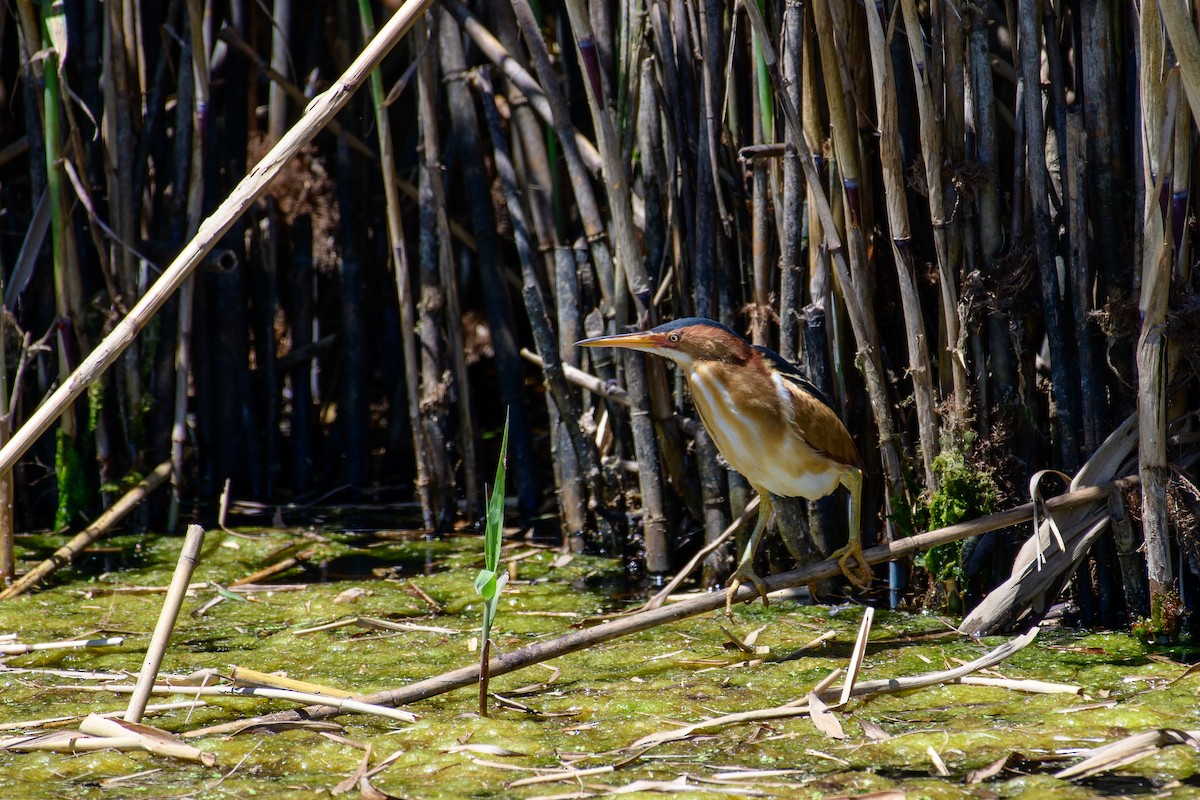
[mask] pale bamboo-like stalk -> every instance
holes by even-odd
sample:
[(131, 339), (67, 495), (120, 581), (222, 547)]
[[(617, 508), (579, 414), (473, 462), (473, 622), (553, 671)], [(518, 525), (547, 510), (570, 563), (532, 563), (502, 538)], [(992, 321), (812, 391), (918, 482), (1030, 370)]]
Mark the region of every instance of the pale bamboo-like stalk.
[[(202, 0), (186, 0), (190, 38), (187, 50), (190, 60), (194, 96), (192, 102), (192, 147), (189, 169), (186, 213), (188, 238), (195, 236), (200, 224), (203, 207), (205, 136), (210, 95), (210, 84), (207, 53), (204, 48), (203, 28), (204, 20)], [(187, 418), (189, 383), (192, 364), (192, 339), (195, 285), (190, 275), (181, 286), (178, 305), (175, 368), (175, 384), (174, 413), (171, 435), (172, 490), (168, 516), (168, 530), (174, 532), (177, 526), (183, 481), (184, 450), (187, 440)]]
[(916, 282), (903, 171), (901, 161), (895, 78), (880, 16), (868, 7), (866, 14), (880, 136), (879, 144), (887, 215), (903, 310), (909, 357), (909, 374), (913, 382), (915, 403), (927, 491), (937, 492), (938, 480), (932, 462), (939, 451), (939, 430), (934, 408), (934, 396), (925, 329)]
[(860, 228), (850, 226), (850, 261), (849, 265), (834, 220), (833, 211), (823, 190), (819, 190), (820, 183), (812, 153), (803, 137), (797, 110), (782, 85), (776, 53), (771, 45), (764, 21), (755, 4), (749, 3), (743, 6), (762, 43), (764, 57), (775, 88), (776, 98), (782, 103), (787, 121), (792, 128), (806, 176), (823, 226), (825, 240), (842, 287), (847, 311), (858, 343), (859, 363), (867, 386), (868, 396), (879, 435), (879, 445), (889, 496), (898, 499), (904, 496), (899, 445), (892, 419), (879, 349), (876, 321), (869, 309), (869, 298), (865, 297), (867, 281), (865, 258), (865, 242)]
[(148, 648), (124, 718), (128, 722), (140, 722), (151, 694), (180, 608), (188, 590), (188, 586), (197, 561), (204, 538), (204, 529), (198, 525), (189, 525), (173, 577)]
[[(293, 0), (273, 0), (271, 23), (271, 69), (282, 75), (289, 73), (289, 35), (291, 24), (293, 5)], [(269, 90), (268, 119), (268, 135), (272, 141), (277, 141), (287, 129), (288, 109), (288, 92), (279, 82), (272, 81)]]
[(635, 235), (630, 178), (624, 162), (615, 119), (615, 112), (611, 105), (614, 99), (611, 93), (604, 97), (603, 82), (592, 75), (591, 59), (585, 52), (589, 44), (594, 45), (594, 38), (588, 13), (581, 0), (566, 0), (565, 4), (575, 37), (577, 56), (580, 60), (585, 76), (583, 81), (597, 135), (614, 234), (617, 275), (624, 273), (630, 294), (634, 299), (640, 323), (643, 319), (653, 292)]
[(21, 456), (67, 407), (117, 359), (136, 338), (141, 330), (236, 220), (265, 190), (271, 179), (337, 114), (368, 74), (403, 36), (433, 0), (408, 0), (332, 86), (311, 103), (305, 115), (260, 161), (201, 226), (197, 234), (108, 336), (46, 400), (0, 451), (0, 474), (10, 471)]
[(943, 144), (942, 121), (934, 103), (930, 77), (926, 61), (923, 35), (914, 0), (901, 0), (904, 22), (912, 65), (920, 123), (920, 136), (935, 248), (939, 270), (939, 282), (943, 322), (946, 331), (948, 359), (953, 382), (954, 396), (958, 414), (966, 414), (968, 407), (967, 379), (958, 312), (956, 275), (947, 234), (949, 219), (945, 201), (945, 186), (942, 176), (942, 166), (945, 158)]
[[(105, 175), (108, 188), (111, 225), (123, 242), (136, 241), (137, 230), (131, 184), (127, 177), (133, 173), (134, 132), (131, 116), (132, 87), (130, 81), (131, 55), (136, 44), (126, 39), (125, 10), (132, 0), (113, 0), (105, 4), (104, 70), (102, 83), (106, 112), (102, 119), (102, 137), (105, 153)], [(127, 429), (134, 429), (142, 412), (142, 394), (139, 344), (134, 340), (129, 343), (129, 352), (121, 364), (121, 381), (117, 382)], [(131, 252), (114, 241), (110, 248), (110, 260), (121, 296), (114, 299), (118, 308), (128, 308), (139, 296), (138, 267)]]
[[(1160, 0), (1156, 4), (1166, 28), (1175, 55), (1178, 60), (1182, 82), (1193, 117), (1200, 125), (1200, 43), (1195, 26), (1187, 9), (1182, 0)], [(1157, 23), (1152, 23), (1143, 8), (1142, 14), (1143, 44), (1147, 35), (1158, 30)]]
[[(771, 270), (768, 261), (770, 250), (768, 163), (766, 159), (753, 159), (749, 165), (752, 173), (751, 232), (752, 303), (750, 318), (750, 339), (754, 345), (769, 346), (769, 324), (771, 316)], [(769, 79), (759, 46), (755, 41), (752, 56), (754, 65), (755, 87), (751, 94), (752, 141), (756, 144), (770, 142), (774, 137), (772, 107)], [(757, 3), (761, 0), (748, 0)]]
[[(1174, 256), (1168, 220), (1163, 218), (1159, 197), (1169, 171), (1162, 161), (1170, 157), (1169, 139), (1175, 126), (1163, 124), (1164, 117), (1173, 113), (1171, 95), (1175, 89), (1169, 86), (1158, 60), (1148, 61), (1145, 54), (1141, 66), (1143, 151), (1146, 192), (1142, 223), (1141, 292), (1138, 305), (1141, 323), (1136, 353), (1138, 373), (1138, 466), (1142, 484), (1142, 522), (1151, 614), (1158, 612), (1174, 587), (1166, 499), (1168, 472), (1166, 453), (1166, 401), (1168, 376), (1166, 369), (1166, 315)], [(1174, 44), (1179, 31), (1172, 0), (1165, 0), (1159, 8), (1154, 0), (1146, 0), (1141, 7), (1141, 20), (1143, 53), (1153, 54), (1158, 27), (1158, 10), (1166, 23)], [(1186, 52), (1186, 42), (1195, 38), (1194, 32), (1182, 36), (1177, 46)]]
[[(605, 312), (611, 309), (617, 290), (617, 279), (613, 256), (606, 234), (606, 229), (591, 182), (584, 165), (591, 166), (587, 153), (573, 127), (566, 101), (559, 90), (555, 71), (535, 15), (527, 0), (511, 0), (512, 7), (532, 58), (534, 68), (545, 87), (545, 113), (538, 112), (553, 127), (562, 147), (569, 178), (597, 273)], [(448, 5), (456, 14), (465, 30), (482, 49), (487, 41), (486, 32), (455, 2)], [(515, 80), (512, 67), (505, 67), (512, 81), (528, 95), (524, 84)], [(515, 59), (509, 57), (501, 60), (518, 68)], [(595, 168), (598, 172), (601, 159), (597, 152)]]
[(151, 493), (165, 482), (173, 472), (173, 461), (165, 461), (140, 481), (85, 529), (10, 586), (0, 591), (0, 600), (12, 599), (27, 591), (61, 566), (71, 563), (84, 549), (107, 532), (145, 499)]

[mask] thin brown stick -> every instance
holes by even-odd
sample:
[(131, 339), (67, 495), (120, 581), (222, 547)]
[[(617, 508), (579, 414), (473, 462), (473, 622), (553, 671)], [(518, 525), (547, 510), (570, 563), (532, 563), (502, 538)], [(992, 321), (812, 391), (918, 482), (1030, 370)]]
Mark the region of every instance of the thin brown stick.
[(90, 525), (16, 582), (0, 593), (0, 600), (15, 598), (27, 591), (60, 567), (71, 562), (87, 547), (106, 533), (144, 500), (153, 491), (164, 484), (172, 471), (172, 461), (165, 461), (131, 489)]
[(308, 560), (316, 552), (316, 548), (310, 548), (294, 556), (283, 559), (256, 572), (237, 580), (230, 584), (230, 588), (252, 584), (256, 584), (282, 573)]

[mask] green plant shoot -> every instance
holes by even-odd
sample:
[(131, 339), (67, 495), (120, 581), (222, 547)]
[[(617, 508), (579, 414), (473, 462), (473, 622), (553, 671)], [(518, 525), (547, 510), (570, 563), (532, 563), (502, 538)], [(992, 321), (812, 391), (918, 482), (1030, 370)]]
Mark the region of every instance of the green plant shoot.
[(500, 570), (499, 559), (501, 547), (503, 525), (506, 469), (506, 453), (508, 430), (507, 412), (493, 489), (489, 498), (486, 513), (484, 543), (485, 558), (484, 567), (477, 576), (474, 587), (484, 600), (482, 632), (482, 643), (486, 644), (490, 638), (490, 632), (503, 586), (507, 580), (507, 573)]

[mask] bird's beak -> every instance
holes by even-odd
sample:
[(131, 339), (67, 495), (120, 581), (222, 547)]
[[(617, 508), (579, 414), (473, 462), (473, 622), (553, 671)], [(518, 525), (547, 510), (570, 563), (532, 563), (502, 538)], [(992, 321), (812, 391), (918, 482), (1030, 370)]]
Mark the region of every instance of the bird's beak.
[(577, 347), (614, 347), (656, 353), (661, 353), (664, 348), (664, 336), (650, 332), (634, 332), (636, 333), (621, 334), (584, 339), (575, 343)]

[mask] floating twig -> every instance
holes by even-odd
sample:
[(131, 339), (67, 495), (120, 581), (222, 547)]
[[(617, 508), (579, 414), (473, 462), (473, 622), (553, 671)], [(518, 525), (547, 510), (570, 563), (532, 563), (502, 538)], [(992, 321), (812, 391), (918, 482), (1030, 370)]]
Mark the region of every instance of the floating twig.
[(74, 649), (121, 646), (124, 641), (124, 637), (105, 637), (96, 639), (78, 640), (70, 640), (23, 644), (18, 643), (10, 644), (0, 644), (0, 655), (19, 655), (34, 652), (61, 649)]

